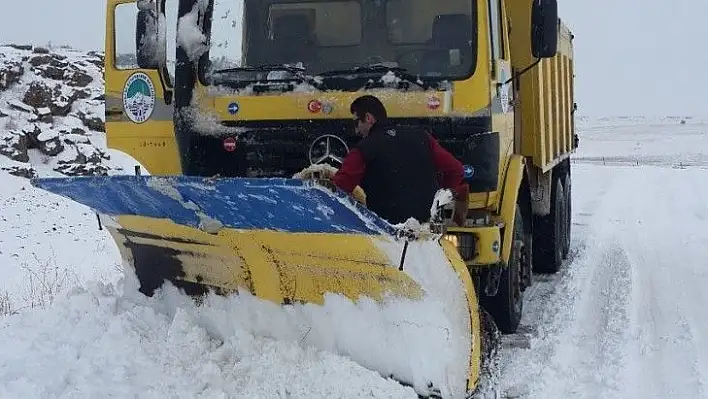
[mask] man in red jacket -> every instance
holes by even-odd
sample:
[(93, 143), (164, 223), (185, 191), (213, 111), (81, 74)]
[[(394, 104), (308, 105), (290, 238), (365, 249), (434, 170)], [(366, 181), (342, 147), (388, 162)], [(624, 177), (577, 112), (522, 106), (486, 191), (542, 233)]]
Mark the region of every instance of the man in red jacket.
[(366, 194), (367, 207), (392, 224), (401, 223), (412, 217), (422, 223), (430, 220), (430, 211), (436, 191), (441, 188), (451, 189), (455, 198), (454, 222), (460, 226), (464, 225), (468, 207), (469, 186), (464, 180), (463, 165), (434, 139), (430, 133), (421, 129), (403, 129), (394, 127), (389, 123), (385, 107), (377, 97), (366, 95), (356, 99), (351, 105), (350, 110), (356, 122), (356, 132), (363, 138), (346, 156), (341, 167), (332, 178), (334, 184), (347, 193), (352, 193), (356, 186), (360, 186)]

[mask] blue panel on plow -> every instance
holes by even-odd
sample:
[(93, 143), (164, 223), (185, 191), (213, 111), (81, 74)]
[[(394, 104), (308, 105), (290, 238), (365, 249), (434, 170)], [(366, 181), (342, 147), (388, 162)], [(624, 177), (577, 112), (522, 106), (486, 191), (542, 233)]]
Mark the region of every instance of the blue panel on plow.
[(179, 224), (195, 227), (199, 225), (200, 213), (217, 220), (226, 227), (240, 229), (260, 229), (314, 233), (361, 233), (368, 234), (393, 233), (393, 227), (364, 207), (356, 206), (359, 214), (351, 209), (355, 202), (342, 192), (330, 193), (308, 186), (302, 180), (271, 178), (256, 179), (242, 178), (211, 178), (180, 176), (112, 176), (101, 177), (44, 178), (31, 180), (34, 186), (72, 199), (93, 209), (99, 213), (111, 215), (133, 215), (169, 219)]

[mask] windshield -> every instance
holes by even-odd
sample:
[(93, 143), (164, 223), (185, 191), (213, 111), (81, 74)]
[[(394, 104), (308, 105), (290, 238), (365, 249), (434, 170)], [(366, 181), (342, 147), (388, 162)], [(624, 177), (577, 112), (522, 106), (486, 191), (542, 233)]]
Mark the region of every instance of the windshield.
[(422, 88), (433, 81), (466, 79), (473, 73), (476, 62), (476, 33), (474, 0), (382, 0), (378, 1), (350, 0), (314, 0), (304, 1), (282, 0), (214, 0), (208, 65), (202, 65), (208, 82), (214, 84), (292, 79), (297, 76), (314, 77), (308, 83), (325, 82), (331, 88), (333, 79), (338, 79), (336, 85), (358, 85), (371, 80), (372, 76), (389, 77), (410, 81)]

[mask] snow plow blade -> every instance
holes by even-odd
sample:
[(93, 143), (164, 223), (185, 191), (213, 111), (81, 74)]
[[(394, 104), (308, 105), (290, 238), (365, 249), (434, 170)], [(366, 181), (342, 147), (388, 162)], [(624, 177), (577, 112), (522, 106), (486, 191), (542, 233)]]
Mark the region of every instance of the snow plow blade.
[[(123, 258), (135, 271), (142, 293), (149, 296), (167, 280), (190, 295), (201, 295), (211, 291), (223, 295), (245, 292), (282, 306), (304, 306), (321, 305), (331, 324), (326, 328), (310, 320), (313, 338), (333, 335), (314, 345), (346, 355), (366, 367), (411, 386), (423, 397), (438, 390), (445, 397), (456, 397), (473, 389), (479, 377), (480, 325), (474, 289), (465, 265), (450, 242), (436, 239), (400, 240), (396, 229), (342, 192), (335, 192), (309, 181), (290, 179), (207, 178), (182, 176), (114, 176), (34, 179), (32, 184), (90, 207), (98, 214), (100, 228), (108, 230), (117, 244)], [(363, 335), (377, 336), (363, 352), (361, 338), (342, 322)], [(394, 347), (400, 358), (384, 354)]]
[(143, 293), (149, 295), (166, 279), (191, 294), (209, 287), (223, 294), (245, 288), (257, 296), (280, 303), (305, 302), (321, 303), (324, 292), (337, 292), (355, 300), (360, 294), (379, 299), (384, 290), (412, 298), (421, 296), (420, 287), (404, 274), (389, 266), (389, 261), (369, 248), (367, 235), (392, 234), (392, 228), (376, 217), (362, 218), (367, 209), (348, 206), (342, 199), (295, 179), (211, 179), (195, 177), (117, 176), (35, 180), (35, 186), (68, 197), (93, 209), (102, 216), (102, 223), (119, 245), (122, 254), (135, 269)]

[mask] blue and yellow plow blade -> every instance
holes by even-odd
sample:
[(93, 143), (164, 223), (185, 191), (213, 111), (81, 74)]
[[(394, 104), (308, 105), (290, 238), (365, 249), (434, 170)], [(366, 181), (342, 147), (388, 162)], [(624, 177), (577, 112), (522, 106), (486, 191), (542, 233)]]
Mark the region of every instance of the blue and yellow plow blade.
[(210, 178), (182, 176), (111, 176), (34, 179), (33, 185), (88, 206), (101, 216), (102, 226), (110, 232), (124, 258), (134, 269), (144, 294), (150, 295), (167, 280), (191, 294), (203, 294), (209, 289), (225, 294), (244, 289), (262, 298), (282, 304), (298, 302), (323, 303), (324, 293), (338, 293), (356, 301), (362, 295), (377, 299), (389, 295), (419, 298), (422, 294), (422, 288), (406, 274), (398, 270), (394, 260), (381, 251), (374, 240), (393, 240), (395, 228), (341, 192), (333, 192), (309, 182), (295, 179)]

